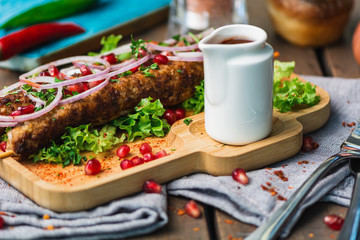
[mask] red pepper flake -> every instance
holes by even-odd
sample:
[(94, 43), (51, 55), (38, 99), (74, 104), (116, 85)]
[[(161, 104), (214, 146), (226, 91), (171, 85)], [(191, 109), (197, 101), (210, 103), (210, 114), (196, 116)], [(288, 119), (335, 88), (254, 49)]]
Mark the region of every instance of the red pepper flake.
[(287, 164), (281, 165), (282, 168), (284, 168), (289, 165)]
[(267, 186), (261, 185), (261, 187), (264, 191), (268, 191), (270, 189), (266, 187)]
[(308, 164), (309, 162), (305, 160), (301, 160), (303, 161), (300, 161), (299, 160), (298, 165), (304, 164)]
[(266, 185), (270, 187), (271, 185), (271, 183), (270, 182), (266, 182)]
[(278, 194), (277, 199), (281, 201), (285, 201), (288, 199), (280, 195), (279, 196)]
[(343, 127), (347, 126), (346, 125), (346, 122), (344, 120), (342, 123)]
[(52, 225), (49, 225), (45, 228), (48, 230), (54, 230), (56, 228)]
[(283, 171), (279, 170), (277, 171), (272, 172), (277, 176), (283, 181), (288, 181), (288, 178), (284, 176), (284, 175)]
[(330, 239), (335, 239), (337, 237), (333, 234), (330, 234), (329, 238), (330, 236)]
[(293, 187), (292, 186), (288, 186), (288, 189), (293, 189)]
[(309, 238), (313, 238), (314, 236), (314, 234), (313, 233), (309, 233), (308, 236)]
[(233, 239), (232, 235), (228, 235), (228, 240), (232, 240)]
[(228, 224), (233, 224), (234, 222), (232, 220), (226, 219), (223, 221)]
[(178, 209), (177, 211), (177, 215), (181, 216), (185, 214), (186, 213), (184, 209)]
[(349, 127), (352, 127), (356, 125), (356, 123), (354, 122), (349, 123), (345, 124)]
[(192, 231), (200, 231), (200, 228), (196, 227), (192, 229), (194, 230)]
[(264, 169), (271, 170), (273, 169), (269, 167), (267, 167)]
[(8, 214), (2, 211), (1, 210), (0, 215), (9, 216)]

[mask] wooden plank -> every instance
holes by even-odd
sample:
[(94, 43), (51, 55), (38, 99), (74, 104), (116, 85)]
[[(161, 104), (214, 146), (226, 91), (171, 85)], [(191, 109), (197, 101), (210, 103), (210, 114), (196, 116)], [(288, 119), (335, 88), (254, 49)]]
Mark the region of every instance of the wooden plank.
[(352, 48), (352, 36), (356, 26), (359, 22), (360, 16), (360, 0), (355, 0), (355, 5), (353, 10), (348, 24), (345, 30), (343, 37), (337, 42), (328, 46), (324, 47), (324, 58), (326, 65), (326, 69), (329, 75), (337, 77), (354, 78), (360, 77), (360, 66), (356, 62), (353, 55)]
[[(295, 240), (314, 239), (336, 239), (340, 231), (334, 231), (329, 228), (324, 224), (323, 219), (326, 215), (331, 214), (336, 214), (344, 218), (346, 217), (347, 208), (331, 203), (318, 202), (306, 210), (305, 211), (300, 219), (295, 226), (291, 233), (287, 239)], [(256, 229), (256, 226), (251, 225), (240, 222), (228, 215), (220, 211), (216, 211), (215, 215), (217, 232), (216, 232), (218, 239), (240, 239), (245, 238), (252, 232)]]
[(313, 48), (306, 48), (295, 46), (287, 42), (283, 39), (273, 30), (271, 21), (269, 15), (267, 11), (266, 0), (254, 0), (250, 1), (247, 1), (248, 6), (248, 10), (250, 18), (249, 20), (250, 24), (261, 27), (267, 32), (268, 36), (268, 40), (267, 42), (273, 46), (274, 50), (280, 53), (279, 61), (295, 61), (296, 64), (295, 71), (298, 74), (313, 75), (321, 76), (322, 72), (319, 64), (317, 60), (316, 53)]
[(323, 222), (323, 218), (327, 215), (331, 214), (335, 214), (345, 218), (347, 210), (346, 207), (341, 206), (331, 203), (318, 202), (309, 208), (305, 211), (288, 238), (293, 240), (312, 239), (337, 239), (339, 232), (332, 230)]
[(179, 215), (179, 211), (184, 210), (184, 207), (188, 199), (180, 198), (169, 196), (168, 199), (168, 209), (169, 223), (163, 228), (155, 232), (142, 237), (130, 238), (133, 240), (144, 239), (148, 240), (163, 239), (182, 239), (201, 240), (210, 239), (205, 216), (204, 212), (204, 208), (200, 203), (198, 205), (202, 213), (201, 217), (197, 219), (191, 217), (186, 214)]
[(239, 221), (225, 213), (219, 210), (215, 210), (215, 219), (216, 233), (217, 239), (226, 239), (230, 240), (235, 239), (243, 239), (247, 237), (248, 235), (256, 229), (256, 226), (243, 223)]

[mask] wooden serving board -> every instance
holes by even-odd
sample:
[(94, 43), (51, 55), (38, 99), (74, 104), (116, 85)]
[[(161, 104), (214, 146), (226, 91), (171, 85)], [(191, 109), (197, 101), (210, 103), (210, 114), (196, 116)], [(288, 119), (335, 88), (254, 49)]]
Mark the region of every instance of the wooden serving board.
[[(240, 167), (249, 170), (263, 167), (295, 155), (301, 149), (303, 133), (308, 133), (317, 129), (326, 123), (330, 113), (330, 97), (326, 91), (317, 86), (317, 92), (321, 97), (320, 103), (312, 107), (286, 113), (280, 113), (274, 109), (272, 131), (268, 137), (257, 142), (242, 146), (232, 146), (222, 144), (210, 138), (207, 134), (204, 127), (204, 113), (189, 117), (193, 120), (189, 126), (181, 120), (175, 123), (165, 138), (148, 138), (144, 140), (153, 147), (153, 151), (165, 150), (171, 155), (124, 170), (120, 168), (120, 159), (115, 155), (116, 147), (111, 151), (96, 155), (102, 165), (102, 170), (97, 176), (87, 176), (84, 172), (84, 166), (71, 166), (65, 167), (43, 163), (19, 162), (10, 157), (0, 160), (0, 177), (8, 182), (41, 206), (60, 212), (85, 210), (121, 197), (141, 191), (143, 184), (146, 180), (153, 179), (161, 184), (186, 175), (198, 172), (202, 172), (214, 175), (230, 175), (233, 169)], [(131, 151), (128, 159), (139, 154), (139, 147), (143, 141), (139, 141), (130, 144)], [(89, 158), (95, 154), (87, 154)]]

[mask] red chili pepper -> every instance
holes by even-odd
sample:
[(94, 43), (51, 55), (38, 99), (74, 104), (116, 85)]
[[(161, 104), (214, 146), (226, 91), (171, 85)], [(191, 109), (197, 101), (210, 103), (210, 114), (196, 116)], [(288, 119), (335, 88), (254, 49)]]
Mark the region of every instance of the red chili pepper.
[(5, 60), (23, 51), (52, 40), (66, 37), (82, 33), (85, 31), (82, 27), (74, 23), (62, 23), (53, 22), (49, 23), (45, 23), (33, 25), (9, 34), (1, 38), (0, 39), (0, 60)]

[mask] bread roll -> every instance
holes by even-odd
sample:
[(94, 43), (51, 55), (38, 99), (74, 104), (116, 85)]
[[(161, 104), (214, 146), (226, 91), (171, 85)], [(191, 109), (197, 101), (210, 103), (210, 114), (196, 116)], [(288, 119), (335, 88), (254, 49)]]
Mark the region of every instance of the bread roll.
[(353, 4), (353, 0), (267, 0), (268, 10), (276, 32), (288, 41), (294, 44), (302, 46), (322, 46), (333, 42), (339, 39), (342, 34), (348, 20)]

